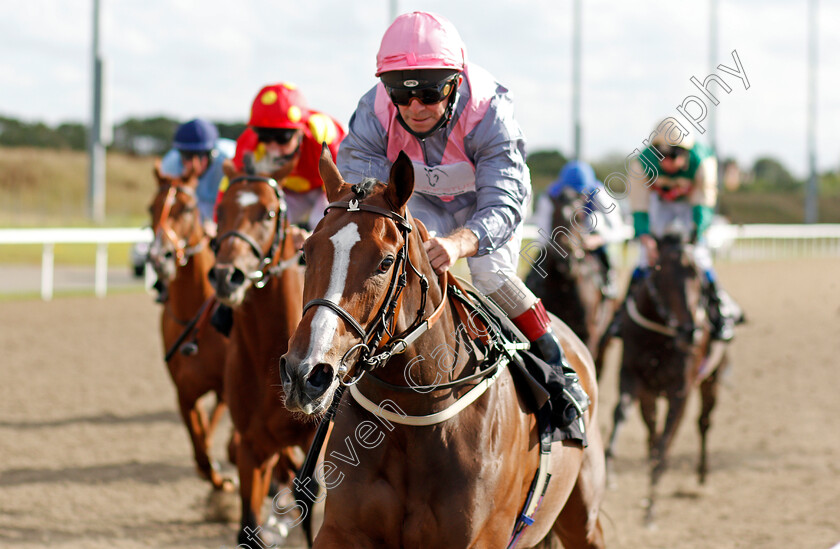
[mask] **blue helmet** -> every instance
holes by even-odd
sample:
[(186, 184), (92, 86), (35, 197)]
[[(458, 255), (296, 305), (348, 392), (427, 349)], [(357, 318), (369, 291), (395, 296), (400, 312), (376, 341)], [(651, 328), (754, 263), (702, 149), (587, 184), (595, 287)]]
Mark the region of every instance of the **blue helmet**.
[(593, 169), (589, 164), (579, 161), (570, 161), (561, 170), (556, 181), (549, 186), (548, 193), (552, 198), (557, 198), (565, 187), (569, 187), (580, 193), (593, 190), (598, 187), (598, 182)]
[(178, 127), (174, 135), (173, 142), (173, 147), (178, 150), (202, 152), (203, 151), (211, 151), (216, 146), (216, 142), (219, 136), (218, 130), (214, 124), (204, 119), (198, 118), (182, 124)]

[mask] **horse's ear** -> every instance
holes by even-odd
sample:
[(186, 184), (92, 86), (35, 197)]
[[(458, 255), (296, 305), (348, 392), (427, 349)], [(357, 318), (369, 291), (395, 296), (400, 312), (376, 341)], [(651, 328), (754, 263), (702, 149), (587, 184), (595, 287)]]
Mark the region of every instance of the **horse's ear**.
[(343, 188), (346, 184), (343, 180), (334, 162), (330, 151), (326, 143), (323, 143), (321, 156), (319, 162), (319, 171), (324, 184), (327, 197), (330, 202), (337, 201), (342, 192)]
[(226, 158), (222, 165), (223, 172), (228, 179), (231, 180), (236, 177), (237, 171), (232, 160)]
[(166, 181), (162, 171), (161, 159), (156, 157), (154, 164), (153, 173), (159, 185), (163, 185)]
[(402, 210), (413, 192), (414, 184), (414, 170), (413, 165), (409, 157), (402, 150), (398, 156), (391, 169), (389, 177), (389, 182), (385, 192), (386, 197), (390, 204), (398, 210)]

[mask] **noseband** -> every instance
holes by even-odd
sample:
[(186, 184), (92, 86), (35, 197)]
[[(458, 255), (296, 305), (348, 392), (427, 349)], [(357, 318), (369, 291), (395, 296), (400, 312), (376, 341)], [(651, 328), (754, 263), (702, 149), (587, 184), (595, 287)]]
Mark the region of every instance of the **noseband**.
[[(340, 382), (346, 386), (355, 385), (367, 371), (383, 366), (394, 355), (402, 353), (440, 318), (447, 300), (446, 294), (448, 284), (443, 283), (443, 296), (440, 304), (428, 318), (423, 319), (429, 287), (428, 278), (413, 265), (408, 253), (409, 234), (412, 228), (408, 220), (395, 212), (376, 206), (358, 203), (359, 193), (354, 186), (357, 197), (348, 201), (339, 201), (330, 203), (325, 210), (325, 215), (333, 208), (345, 209), (349, 212), (367, 212), (388, 218), (395, 223), (403, 238), (403, 243), (397, 255), (393, 269), (393, 273), (385, 299), (369, 327), (365, 329), (351, 314), (335, 302), (321, 298), (311, 300), (303, 307), (303, 314), (312, 307), (325, 306), (341, 317), (363, 340), (349, 349), (341, 359), (338, 373), (342, 376), (348, 373), (350, 368), (347, 364), (348, 357), (356, 350), (360, 350), (356, 376), (347, 381), (339, 377)], [(402, 292), (407, 283), (406, 271), (407, 265), (419, 277), (421, 289), (421, 299), (414, 322), (404, 331), (397, 336), (393, 334), (397, 310), (401, 301)]]
[(230, 183), (230, 187), (243, 180), (248, 184), (255, 183), (264, 183), (271, 187), (278, 200), (278, 209), (273, 212), (276, 222), (273, 241), (267, 253), (263, 254), (261, 247), (250, 235), (236, 230), (229, 231), (217, 237), (212, 244), (213, 250), (217, 253), (222, 241), (230, 237), (239, 238), (247, 243), (259, 262), (257, 270), (249, 274), (248, 278), (256, 281), (254, 284), (258, 289), (264, 287), (267, 283), (272, 270), (268, 268), (278, 251), (284, 247), (286, 238), (286, 232), (283, 228), (287, 215), (287, 207), (284, 194), (274, 178), (252, 175), (244, 175), (233, 179)]

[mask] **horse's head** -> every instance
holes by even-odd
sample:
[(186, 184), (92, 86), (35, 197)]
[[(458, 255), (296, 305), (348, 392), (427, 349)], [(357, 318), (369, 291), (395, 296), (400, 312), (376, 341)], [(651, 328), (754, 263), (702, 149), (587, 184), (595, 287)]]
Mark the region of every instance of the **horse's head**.
[(160, 161), (156, 161), (154, 171), (154, 175), (158, 184), (158, 189), (148, 209), (152, 219), (152, 226), (155, 236), (149, 250), (148, 259), (154, 269), (160, 284), (166, 287), (175, 274), (177, 267), (185, 265), (191, 253), (201, 242), (204, 236), (201, 224), (196, 191), (198, 184), (198, 166), (191, 164), (180, 178), (164, 175), (161, 171)]
[[(217, 207), (217, 236), (214, 241), (216, 261), (208, 276), (219, 300), (230, 306), (240, 305), (252, 284), (262, 288), (269, 275), (266, 270), (282, 251), (287, 223), (285, 196), (279, 182), (273, 178), (248, 174), (236, 170), (230, 162), (225, 162), (224, 169), (230, 183)], [(285, 177), (291, 167), (280, 176)]]
[(413, 191), (414, 174), (411, 162), (402, 152), (391, 169), (388, 184), (369, 179), (351, 187), (343, 181), (326, 148), (320, 160), (320, 169), (331, 207), (304, 245), (306, 268), (304, 288), (304, 315), (289, 344), (289, 351), (281, 358), (280, 369), (288, 409), (310, 414), (325, 410), (341, 378), (352, 376), (355, 360), (376, 348), (386, 328), (393, 329), (394, 311), (388, 307), (400, 299), (397, 279), (404, 277), (410, 227), (406, 218), (405, 205)]
[(548, 246), (548, 252), (549, 264), (554, 270), (571, 278), (574, 274), (575, 264), (586, 255), (580, 237), (581, 220), (579, 218), (586, 205), (585, 197), (570, 187), (566, 187), (556, 196), (552, 197), (553, 210), (552, 217), (552, 233), (551, 238), (556, 246), (564, 251), (566, 255), (560, 254), (554, 246)]
[(648, 279), (647, 289), (659, 315), (667, 326), (676, 331), (678, 344), (685, 350), (693, 344), (702, 327), (700, 316), (704, 310), (701, 303), (702, 293), (702, 274), (694, 259), (694, 245), (684, 234), (674, 233), (656, 239), (657, 250), (655, 263)]

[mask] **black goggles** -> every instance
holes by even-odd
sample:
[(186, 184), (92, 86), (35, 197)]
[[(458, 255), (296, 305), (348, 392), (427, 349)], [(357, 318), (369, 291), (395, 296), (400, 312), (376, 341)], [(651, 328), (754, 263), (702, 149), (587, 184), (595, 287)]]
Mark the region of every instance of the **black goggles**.
[(189, 162), (196, 157), (200, 159), (209, 156), (210, 152), (208, 151), (200, 151), (184, 150), (180, 150), (179, 152), (181, 160)]
[(274, 142), (280, 145), (284, 145), (290, 142), (294, 138), (298, 131), (296, 128), (254, 128), (254, 130), (257, 135), (259, 141), (263, 143), (269, 143)]
[(434, 85), (421, 88), (398, 88), (386, 87), (392, 102), (397, 105), (404, 106), (408, 106), (412, 98), (417, 98), (423, 105), (433, 105), (442, 101), (448, 97), (454, 88), (454, 77)]
[(688, 150), (678, 147), (669, 146), (671, 147), (661, 147), (660, 152), (664, 158), (674, 159), (688, 154)]

